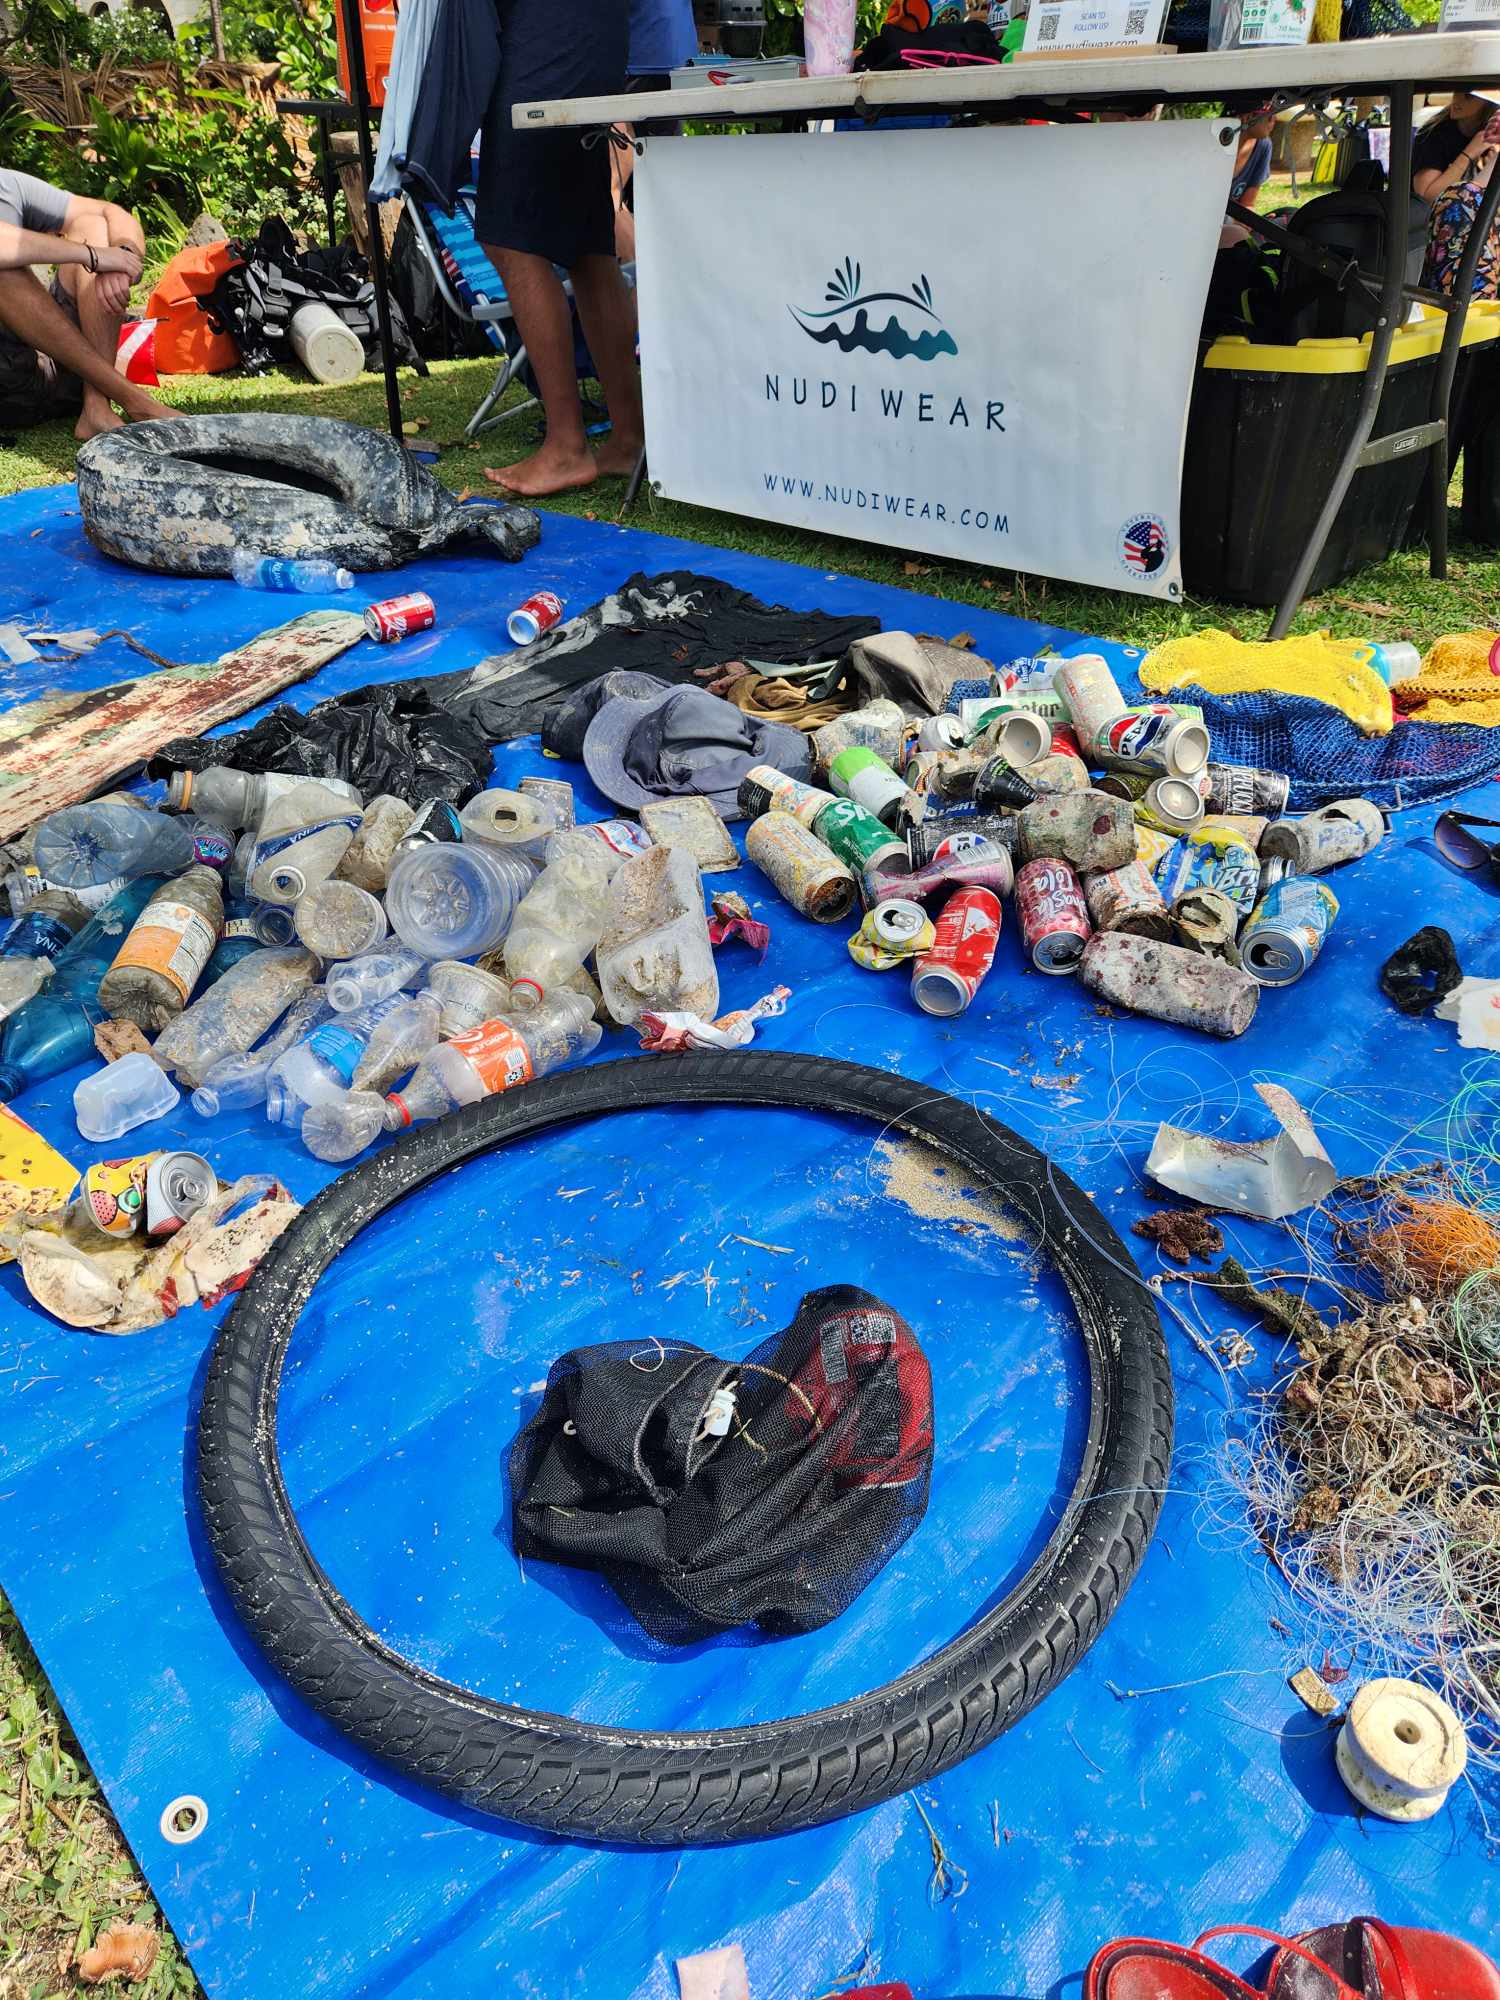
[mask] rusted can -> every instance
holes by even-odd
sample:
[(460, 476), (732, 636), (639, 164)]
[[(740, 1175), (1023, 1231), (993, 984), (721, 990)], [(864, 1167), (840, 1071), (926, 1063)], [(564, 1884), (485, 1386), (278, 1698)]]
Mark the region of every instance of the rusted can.
[[(857, 876), (870, 868), (886, 865), (900, 865), (906, 858), (906, 843), (874, 816), (865, 812), (851, 799), (832, 799), (815, 813), (809, 831)], [(795, 816), (805, 825), (800, 810)]]
[[(921, 791), (928, 802), (928, 810), (936, 810), (942, 803), (970, 799), (976, 779), (987, 763), (989, 754), (982, 745), (966, 749), (918, 753), (918, 759), (908, 760), (908, 784)], [(913, 763), (918, 763), (922, 782), (919, 786), (910, 774)]]
[(1295, 874), (1275, 884), (1261, 898), (1246, 923), (1240, 939), (1240, 958), (1247, 971), (1262, 985), (1279, 986), (1293, 983), (1313, 964), (1339, 912), (1339, 901), (1327, 884)]
[(854, 875), (827, 847), (789, 813), (773, 810), (756, 819), (746, 834), (746, 855), (770, 879), (784, 899), (803, 914), (822, 924), (843, 921), (854, 904), (857, 887)]
[(1005, 849), (982, 839), (971, 839), (961, 852), (953, 851), (915, 871), (901, 872), (891, 868), (867, 870), (864, 880), (864, 897), (870, 906), (896, 898), (907, 898), (921, 902), (943, 889), (980, 886), (999, 896), (1009, 895), (1015, 881), (1011, 856)]
[(1271, 821), (1264, 815), (1208, 813), (1195, 831), (1206, 833), (1212, 830), (1231, 833), (1244, 840), (1258, 853), (1263, 836)]
[(1225, 896), (1215, 889), (1198, 888), (1186, 891), (1172, 906), (1171, 915), (1174, 941), (1186, 949), (1238, 965), (1240, 958), (1236, 941), (1241, 914)]
[(1080, 757), (1066, 751), (1052, 750), (1024, 769), (1024, 776), (1039, 796), (1054, 796), (1089, 789), (1090, 775), (1087, 767)]
[(1013, 815), (976, 815), (928, 818), (908, 832), (906, 843), (909, 865), (914, 870), (936, 861), (964, 854), (978, 841), (991, 843), (1014, 857), (1019, 841), (1019, 819)]
[(1369, 853), (1385, 835), (1385, 820), (1379, 808), (1365, 799), (1339, 799), (1302, 818), (1277, 820), (1265, 833), (1261, 851), (1269, 858), (1285, 858), (1296, 875), (1316, 874)]
[(1231, 829), (1213, 829), (1204, 825), (1182, 836), (1157, 871), (1157, 879), (1164, 901), (1174, 906), (1183, 894), (1198, 887), (1218, 890), (1243, 915), (1248, 915), (1255, 903), (1260, 883), (1260, 862), (1252, 845)]
[(965, 746), (967, 738), (961, 719), (957, 716), (945, 713), (926, 718), (919, 726), (916, 737), (916, 748), (921, 751), (935, 751), (961, 749)]
[(1006, 811), (1018, 811), (1036, 800), (1038, 792), (1030, 780), (1015, 769), (1004, 754), (997, 754), (986, 761), (973, 780), (972, 797), (977, 810), (984, 813), (997, 814)]
[(432, 627), (435, 623), (435, 604), (430, 596), (422, 592), (412, 592), (374, 603), (365, 609), (363, 617), (368, 636), (378, 644), (390, 643), (403, 637)]
[(1090, 919), (1096, 931), (1124, 931), (1165, 940), (1171, 936), (1171, 920), (1163, 898), (1150, 874), (1138, 859), (1133, 859), (1122, 868), (1085, 874), (1082, 879)]
[(1246, 766), (1210, 763), (1206, 767), (1208, 780), (1207, 807), (1212, 812), (1226, 814), (1251, 814), (1275, 817), (1285, 812), (1290, 792), (1290, 779), (1281, 773)]
[(1260, 987), (1249, 974), (1218, 959), (1206, 957), (1177, 945), (1115, 932), (1094, 936), (1083, 953), (1079, 971), (1086, 986), (1106, 1002), (1174, 1025), (1188, 1027), (1225, 1038), (1235, 1038), (1249, 1028), (1258, 1004)]
[(966, 1010), (992, 964), (1001, 927), (1001, 904), (997, 895), (982, 886), (963, 887), (950, 897), (938, 918), (933, 946), (914, 961), (912, 981), (912, 997), (925, 1013), (948, 1018)]
[(1111, 795), (1128, 798), (1134, 801), (1137, 821), (1160, 831), (1178, 835), (1200, 824), (1205, 814), (1204, 799), (1206, 781), (1201, 772), (1190, 777), (1168, 776), (1152, 779), (1142, 775), (1111, 772), (1100, 778), (1097, 788)]
[(1021, 853), (1027, 861), (1042, 858), (1061, 858), (1083, 873), (1121, 869), (1135, 859), (1135, 821), (1130, 803), (1094, 790), (1040, 798), (1021, 812)]
[(772, 766), (763, 764), (751, 767), (740, 780), (737, 797), (741, 813), (753, 820), (772, 810), (784, 811), (796, 817), (806, 826), (812, 827), (818, 814), (834, 801), (834, 793), (804, 783), (781, 772)]
[(1077, 873), (1065, 860), (1039, 859), (1025, 863), (1016, 875), (1016, 900), (1024, 947), (1034, 967), (1045, 973), (1063, 975), (1075, 972), (1092, 932), (1084, 893)]

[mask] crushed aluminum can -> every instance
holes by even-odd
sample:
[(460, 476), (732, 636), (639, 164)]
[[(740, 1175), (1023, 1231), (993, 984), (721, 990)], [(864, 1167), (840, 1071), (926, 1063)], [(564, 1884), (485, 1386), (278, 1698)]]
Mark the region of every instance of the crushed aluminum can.
[(1385, 835), (1386, 825), (1379, 807), (1360, 797), (1337, 800), (1299, 819), (1280, 819), (1267, 829), (1261, 848), (1268, 857), (1285, 859), (1295, 875), (1313, 875), (1370, 853)]
[(1260, 863), (1253, 846), (1236, 832), (1201, 826), (1181, 838), (1155, 873), (1164, 901), (1174, 906), (1182, 895), (1196, 887), (1218, 890), (1243, 915), (1248, 915), (1256, 902), (1260, 879)]
[(97, 1163), (86, 1170), (74, 1201), (74, 1210), (103, 1235), (120, 1240), (140, 1233), (157, 1239), (174, 1233), (213, 1197), (218, 1184), (207, 1160), (188, 1152), (156, 1152)]
[(1171, 919), (1162, 896), (1151, 875), (1137, 858), (1120, 868), (1086, 874), (1082, 880), (1090, 918), (1095, 931), (1128, 931), (1137, 935), (1166, 939), (1171, 936)]
[(962, 850), (951, 851), (918, 870), (873, 869), (866, 872), (864, 888), (867, 901), (872, 907), (897, 897), (920, 902), (944, 889), (980, 886), (1001, 897), (1010, 894), (1015, 877), (1009, 851), (981, 837), (968, 840)]
[(856, 963), (869, 970), (885, 971), (930, 948), (935, 936), (935, 927), (919, 904), (908, 900), (895, 899), (878, 905), (866, 914), (858, 930), (848, 941), (849, 953)]
[(1149, 1176), (1171, 1191), (1215, 1209), (1274, 1222), (1323, 1201), (1337, 1183), (1338, 1173), (1303, 1107), (1281, 1086), (1258, 1082), (1256, 1090), (1278, 1124), (1274, 1137), (1248, 1144), (1226, 1141), (1165, 1123), (1158, 1129), (1146, 1165)]
[(857, 887), (854, 875), (821, 841), (790, 814), (773, 810), (758, 818), (746, 832), (746, 857), (770, 879), (779, 892), (794, 908), (818, 923), (842, 922), (854, 904)]
[(912, 996), (924, 1013), (951, 1018), (968, 1007), (993, 962), (1001, 925), (1001, 903), (992, 891), (979, 885), (959, 889), (946, 903), (937, 921), (933, 945), (914, 961), (912, 981)]
[(1032, 964), (1041, 972), (1063, 976), (1075, 972), (1092, 933), (1084, 893), (1076, 872), (1065, 860), (1039, 859), (1024, 864), (1016, 875), (1016, 899), (1024, 947)]
[(1339, 911), (1338, 899), (1326, 884), (1308, 877), (1292, 875), (1274, 884), (1264, 893), (1247, 920), (1239, 940), (1242, 965), (1261, 985), (1280, 986), (1296, 982), (1316, 959)]
[(817, 811), (810, 824), (799, 810), (793, 814), (847, 867), (857, 876), (874, 867), (897, 864), (906, 851), (906, 844), (881, 821), (863, 810), (851, 799), (830, 799), (827, 804)]
[(929, 817), (908, 832), (906, 843), (908, 862), (913, 871), (932, 863), (964, 855), (978, 842), (988, 842), (1014, 857), (1019, 838), (1019, 820), (1014, 816), (976, 814), (963, 817)]
[(1249, 1027), (1259, 1002), (1260, 986), (1247, 972), (1179, 946), (1115, 932), (1094, 936), (1084, 951), (1079, 970), (1085, 985), (1104, 1001), (1176, 1026), (1190, 1027), (1227, 1039), (1239, 1036)]
[(1037, 789), (1026, 776), (1016, 770), (1004, 754), (997, 754), (985, 762), (973, 780), (972, 795), (976, 808), (983, 813), (997, 813), (1008, 810), (1017, 811), (1035, 801), (1038, 796)]
[(435, 605), (431, 597), (423, 592), (411, 592), (372, 604), (364, 610), (363, 621), (369, 638), (380, 645), (432, 627), (435, 623)]
[(936, 751), (960, 749), (966, 744), (966, 734), (959, 716), (940, 714), (925, 719), (917, 730), (916, 748), (921, 751)]
[(1027, 861), (1048, 857), (1065, 860), (1082, 874), (1123, 868), (1136, 857), (1135, 822), (1130, 802), (1093, 790), (1044, 797), (1025, 807), (1020, 816), (1021, 852)]
[(1282, 773), (1246, 766), (1210, 762), (1206, 767), (1208, 782), (1206, 805), (1213, 813), (1261, 815), (1272, 818), (1284, 814), (1290, 795), (1290, 779)]
[(1182, 893), (1171, 906), (1171, 919), (1175, 942), (1184, 948), (1237, 965), (1241, 962), (1236, 940), (1242, 915), (1225, 895), (1213, 888), (1194, 888)]

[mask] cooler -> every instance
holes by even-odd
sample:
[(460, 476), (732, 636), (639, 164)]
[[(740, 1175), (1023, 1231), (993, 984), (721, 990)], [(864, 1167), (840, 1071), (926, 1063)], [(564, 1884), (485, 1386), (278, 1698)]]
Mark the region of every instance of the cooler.
[[(396, 0), (358, 0), (365, 75), (371, 106), (379, 107), (384, 105), (397, 21)], [(341, 0), (336, 0), (335, 9), (340, 86), (346, 97), (350, 95), (350, 61), (346, 41), (344, 8)]]

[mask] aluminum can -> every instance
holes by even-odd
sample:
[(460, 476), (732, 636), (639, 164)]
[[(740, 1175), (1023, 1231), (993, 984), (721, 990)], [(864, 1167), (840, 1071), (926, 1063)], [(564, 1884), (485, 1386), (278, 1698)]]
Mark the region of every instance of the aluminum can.
[[(809, 830), (842, 862), (857, 875), (871, 868), (898, 863), (906, 854), (905, 844), (885, 824), (858, 806), (853, 800), (828, 797), (827, 802), (816, 811)], [(793, 813), (804, 825), (808, 825), (800, 810)]]
[(1135, 822), (1130, 803), (1091, 789), (1041, 798), (1021, 812), (1021, 851), (1027, 860), (1049, 857), (1064, 859), (1082, 873), (1123, 868), (1136, 857)]
[(997, 813), (1007, 810), (1017, 811), (1035, 801), (1038, 796), (1036, 788), (1026, 777), (1016, 770), (1004, 754), (998, 754), (987, 762), (974, 777), (972, 795), (976, 808), (982, 813)]
[(1209, 784), (1206, 802), (1209, 810), (1218, 813), (1263, 815), (1274, 818), (1285, 812), (1290, 792), (1290, 779), (1281, 773), (1251, 767), (1210, 762), (1206, 767)]
[(86, 1170), (73, 1206), (104, 1236), (119, 1240), (139, 1234), (161, 1238), (174, 1233), (211, 1198), (218, 1184), (207, 1160), (188, 1152), (155, 1151), (141, 1155), (96, 1163)]
[(1280, 819), (1267, 830), (1261, 846), (1268, 858), (1284, 858), (1296, 875), (1316, 874), (1369, 853), (1385, 835), (1385, 820), (1379, 808), (1361, 797), (1335, 801), (1299, 819)]
[(1256, 904), (1241, 933), (1239, 949), (1243, 966), (1261, 985), (1280, 986), (1296, 982), (1316, 959), (1340, 909), (1338, 899), (1327, 885), (1312, 878), (1293, 875), (1273, 885)]
[(914, 871), (931, 863), (963, 855), (978, 842), (987, 842), (1014, 856), (1019, 837), (1019, 820), (1013, 816), (975, 814), (959, 817), (934, 817), (909, 830), (906, 842), (908, 862)]
[(435, 623), (436, 612), (434, 601), (424, 592), (412, 592), (375, 603), (366, 608), (363, 617), (368, 636), (377, 643), (384, 644), (432, 627)]
[(741, 779), (737, 794), (739, 807), (746, 817), (753, 820), (774, 809), (790, 813), (805, 825), (812, 827), (818, 814), (834, 801), (834, 794), (790, 777), (772, 766), (763, 764), (751, 767)]
[(1085, 985), (1105, 1001), (1176, 1026), (1190, 1027), (1225, 1038), (1237, 1037), (1248, 1028), (1258, 1005), (1260, 987), (1249, 974), (1227, 963), (1172, 944), (1116, 932), (1094, 936), (1083, 955), (1079, 972)]
[(1001, 905), (998, 897), (984, 886), (963, 887), (950, 897), (938, 918), (933, 946), (914, 961), (911, 992), (916, 1003), (925, 1013), (950, 1017), (966, 1010), (992, 964), (1001, 926)]
[(1076, 871), (1064, 860), (1045, 858), (1027, 862), (1016, 874), (1016, 897), (1024, 947), (1034, 967), (1046, 973), (1063, 975), (1075, 972), (1092, 932), (1084, 894)]
[(510, 613), (507, 622), (507, 632), (513, 643), (519, 646), (528, 644), (561, 621), (564, 607), (561, 599), (551, 591), (542, 590), (535, 593)]
[(1126, 707), (1093, 736), (1083, 739), (1095, 759), (1106, 765), (1152, 776), (1191, 776), (1205, 767), (1209, 748), (1208, 732), (1202, 723), (1181, 718), (1170, 705), (1152, 703)]
[(1166, 940), (1171, 934), (1171, 919), (1162, 896), (1148, 869), (1136, 858), (1117, 869), (1092, 872), (1082, 879), (1090, 919), (1095, 931), (1125, 931)]
[(839, 753), (829, 765), (829, 780), (835, 792), (851, 799), (865, 811), (892, 825), (908, 799), (908, 788), (894, 769), (872, 749), (855, 746)]
[(789, 813), (773, 810), (753, 822), (746, 835), (746, 854), (750, 861), (766, 875), (788, 903), (815, 922), (832, 923), (845, 919), (853, 905), (858, 887), (852, 871)]
[(898, 898), (921, 901), (943, 889), (981, 886), (1002, 897), (1009, 894), (1014, 884), (1012, 859), (1005, 849), (982, 839), (971, 840), (961, 852), (950, 853), (913, 872), (873, 869), (865, 877), (865, 896), (871, 905)]
[(1192, 889), (1207, 888), (1221, 892), (1244, 916), (1255, 906), (1262, 868), (1254, 847), (1237, 832), (1201, 827), (1183, 836), (1160, 866), (1156, 874), (1164, 901), (1175, 906), (1180, 897)]

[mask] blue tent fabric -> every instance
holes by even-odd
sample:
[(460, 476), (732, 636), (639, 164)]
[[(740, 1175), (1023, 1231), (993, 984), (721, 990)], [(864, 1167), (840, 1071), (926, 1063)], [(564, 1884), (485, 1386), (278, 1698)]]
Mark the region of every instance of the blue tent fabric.
[[(853, 1979), (906, 1978), (917, 1995), (1077, 2000), (1081, 1969), (1100, 1941), (1125, 1932), (1187, 1939), (1217, 1920), (1304, 1928), (1361, 1910), (1491, 1940), (1500, 1929), (1500, 1895), (1478, 1794), (1465, 1785), (1427, 1826), (1360, 1821), (1332, 1768), (1330, 1733), (1288, 1691), (1285, 1676), (1342, 1639), (1300, 1614), (1214, 1477), (1218, 1443), (1282, 1367), (1273, 1341), (1229, 1374), (1169, 1320), (1180, 1428), (1160, 1529), (1123, 1607), (1070, 1679), (1015, 1731), (919, 1795), (954, 1874), (935, 1881), (930, 1830), (913, 1798), (751, 1851), (641, 1852), (568, 1844), (486, 1821), (373, 1764), (292, 1695), (245, 1637), (219, 1585), (194, 1498), (194, 1423), (207, 1351), (224, 1307), (116, 1341), (61, 1329), (30, 1305), (14, 1266), (0, 1267), (0, 1575), (128, 1838), (212, 2000), (287, 1993), (398, 2000), (518, 1994), (600, 2000), (676, 2000), (675, 1959), (738, 1939), (757, 2000), (807, 2000)], [(385, 1639), (424, 1665), (510, 1701), (653, 1729), (739, 1722), (848, 1698), (930, 1655), (1024, 1570), (1079, 1459), (1086, 1409), (1068, 1309), (1044, 1256), (894, 1135), (803, 1112), (627, 1113), (518, 1147), (437, 1182), (369, 1227), (319, 1284), (291, 1345), (280, 1421), (286, 1476), (315, 1557)], [(842, 1277), (880, 1291), (914, 1326), (933, 1367), (938, 1453), (927, 1519), (874, 1585), (826, 1633), (781, 1642), (730, 1639), (652, 1658), (599, 1579), (511, 1558), (503, 1464), (557, 1353), (606, 1336), (677, 1337), (736, 1354), (788, 1319), (802, 1292)], [(1437, 1118), (1463, 1071), (1447, 1027), (1396, 1016), (1375, 989), (1375, 968), (1417, 919), (1448, 923), (1469, 971), (1500, 971), (1500, 899), (1441, 867), (1418, 811), (1367, 862), (1340, 872), (1341, 918), (1312, 974), (1267, 1000), (1248, 1035), (1228, 1046), (1099, 1010), (1078, 984), (1027, 970), (1008, 916), (997, 966), (968, 1014), (940, 1023), (914, 1010), (903, 974), (869, 975), (850, 964), (841, 929), (804, 922), (750, 868), (724, 877), (774, 929), (766, 962), (733, 944), (720, 957), (726, 1009), (785, 982), (793, 998), (760, 1042), (897, 1069), (971, 1101), (1048, 1149), (1122, 1230), (1152, 1204), (1142, 1165), (1161, 1118), (1245, 1139), (1266, 1129), (1251, 1083), (1273, 1077), (1299, 1094), (1346, 1173), (1372, 1170), (1409, 1128)], [(457, 668), (503, 647), (505, 612), (538, 586), (580, 610), (637, 569), (706, 568), (765, 598), (975, 641), (992, 659), (1085, 645), (1077, 635), (822, 572), (549, 514), (542, 543), (515, 573), (477, 556), (442, 556), (361, 588), (429, 590), (439, 624), (393, 650), (361, 645), (286, 697), (302, 705), (376, 677)], [(133, 575), (89, 549), (68, 488), (0, 503), (2, 615), (128, 628), (171, 658), (208, 657), (284, 616), (286, 605), (222, 583)], [(186, 1106), (124, 1143), (201, 1149), (225, 1172), (272, 1171), (306, 1200), (331, 1174), (251, 1111), (202, 1122)], [(16, 1108), (80, 1164), (123, 1148), (83, 1146), (70, 1112), (75, 1073), (23, 1096)], [(496, 783), (538, 772), (573, 780), (582, 818), (609, 812), (580, 769), (545, 759), (533, 739), (496, 752)], [(1251, 1264), (1287, 1263), (1284, 1232), (1230, 1221), (1230, 1247)], [(208, 1826), (186, 1847), (162, 1837), (163, 1808), (186, 1792), (208, 1802)], [(100, 686), (139, 665), (112, 642), (55, 679)], [(0, 702), (37, 692), (38, 671), (3, 668)], [(597, 1062), (634, 1050), (630, 1037), (609, 1036)], [(1208, 1305), (1208, 1334), (1235, 1321)]]

